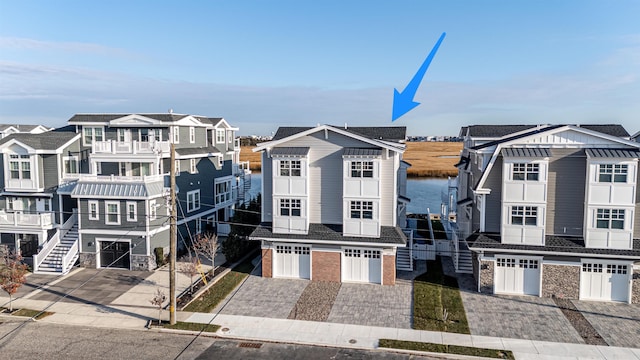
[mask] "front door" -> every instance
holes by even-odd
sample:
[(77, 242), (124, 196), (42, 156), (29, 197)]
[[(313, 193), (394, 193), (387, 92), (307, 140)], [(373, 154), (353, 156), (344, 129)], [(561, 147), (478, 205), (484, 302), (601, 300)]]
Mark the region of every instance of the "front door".
[(32, 256), (38, 252), (38, 236), (34, 234), (22, 234), (19, 243), (21, 256), (26, 258)]
[(100, 241), (100, 263), (102, 268), (121, 268), (130, 269), (130, 266), (129, 242), (107, 241)]

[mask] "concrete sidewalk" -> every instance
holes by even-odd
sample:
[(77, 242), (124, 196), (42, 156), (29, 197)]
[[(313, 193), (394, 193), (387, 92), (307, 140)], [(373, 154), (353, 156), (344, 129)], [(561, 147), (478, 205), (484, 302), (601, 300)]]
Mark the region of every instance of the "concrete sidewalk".
[(320, 322), (227, 315), (195, 313), (185, 321), (201, 323), (212, 323), (222, 326), (217, 335), (224, 337), (280, 342), (369, 349), (378, 348), (378, 340), (382, 338), (476, 347), (512, 351), (517, 359), (631, 359), (640, 360), (640, 349), (549, 342), (457, 334), (440, 332), (366, 326)]

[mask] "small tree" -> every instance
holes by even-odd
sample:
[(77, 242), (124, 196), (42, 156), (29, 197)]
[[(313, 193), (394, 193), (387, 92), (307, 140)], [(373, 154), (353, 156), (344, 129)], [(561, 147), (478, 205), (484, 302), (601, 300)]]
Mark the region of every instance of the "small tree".
[(152, 305), (157, 306), (159, 311), (158, 324), (161, 324), (162, 304), (166, 301), (166, 296), (164, 292), (159, 288), (157, 288), (157, 290), (150, 302)]
[(207, 233), (200, 234), (194, 239), (193, 244), (193, 248), (197, 255), (205, 258), (211, 262), (211, 271), (213, 275), (215, 268), (215, 257), (219, 247), (219, 244), (217, 235), (211, 232), (205, 232)]
[(12, 311), (12, 297), (25, 282), (26, 284), (26, 274), (28, 273), (28, 269), (27, 265), (22, 263), (22, 257), (19, 253), (6, 251), (2, 257), (2, 264), (0, 264), (0, 286), (4, 291), (8, 293), (10, 297), (9, 310)]
[(190, 277), (190, 294), (193, 294), (193, 277), (199, 274), (198, 263), (198, 259), (195, 257), (191, 257), (188, 262), (184, 262), (180, 264), (180, 266), (179, 271), (184, 274)]

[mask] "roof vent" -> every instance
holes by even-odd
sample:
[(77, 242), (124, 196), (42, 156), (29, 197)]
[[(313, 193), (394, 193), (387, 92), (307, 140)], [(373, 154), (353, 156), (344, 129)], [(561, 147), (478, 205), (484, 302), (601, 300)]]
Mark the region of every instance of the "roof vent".
[(173, 113), (173, 109), (171, 107), (169, 110), (168, 108), (168, 113), (171, 114)]
[(348, 128), (348, 126), (346, 122), (345, 121), (344, 129), (347, 130)]

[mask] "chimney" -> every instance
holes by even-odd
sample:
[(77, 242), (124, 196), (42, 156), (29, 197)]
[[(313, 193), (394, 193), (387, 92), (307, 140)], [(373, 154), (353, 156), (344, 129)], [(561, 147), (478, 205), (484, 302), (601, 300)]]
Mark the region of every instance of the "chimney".
[(348, 128), (347, 124), (345, 121), (344, 129), (347, 130)]
[(173, 109), (171, 107), (168, 111), (169, 114), (172, 114), (173, 113)]

